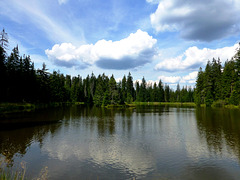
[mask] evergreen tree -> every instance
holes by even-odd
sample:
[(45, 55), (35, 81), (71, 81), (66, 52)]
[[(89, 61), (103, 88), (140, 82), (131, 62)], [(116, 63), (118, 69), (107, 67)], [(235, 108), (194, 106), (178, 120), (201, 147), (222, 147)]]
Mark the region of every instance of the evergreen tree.
[(90, 91), (90, 102), (93, 102), (93, 97), (95, 93), (96, 87), (96, 78), (94, 74), (92, 72), (91, 76), (89, 84), (90, 82), (89, 86), (91, 87), (89, 87)]
[(180, 86), (178, 82), (176, 92), (176, 101), (179, 102), (181, 101), (182, 102), (180, 94)]
[(200, 67), (197, 78), (196, 82), (195, 95), (195, 102), (198, 106), (203, 103), (204, 103), (204, 96), (205, 98), (204, 93), (204, 72), (203, 72), (201, 67)]
[(165, 102), (170, 102), (170, 87), (166, 84), (165, 83), (164, 96)]
[(37, 101), (40, 102), (45, 102), (43, 103), (49, 102), (50, 97), (50, 93), (49, 89), (50, 91), (49, 82), (49, 72), (47, 72), (48, 70), (45, 63), (43, 63), (42, 68), (43, 69), (38, 69), (37, 72), (37, 87), (38, 85), (37, 92), (37, 97), (38, 95)]
[(146, 94), (147, 96), (146, 90), (146, 86), (147, 86), (145, 78), (143, 76), (139, 91), (139, 101), (142, 102), (146, 102), (147, 100), (147, 99), (146, 96), (147, 98)]
[(0, 45), (0, 80), (1, 84), (0, 91), (0, 102), (6, 101), (7, 90), (7, 86), (6, 82), (7, 78), (7, 71), (5, 63), (6, 65), (6, 58), (4, 50)]
[(160, 102), (164, 102), (165, 100), (164, 93), (164, 89), (163, 84), (161, 80), (159, 80), (158, 87), (159, 91), (158, 96), (158, 101)]
[(8, 37), (7, 32), (6, 34), (4, 27), (1, 33), (0, 31), (0, 45), (3, 49), (5, 54), (7, 49), (8, 47), (8, 42), (9, 44), (8, 40)]
[(235, 62), (232, 60), (228, 61), (226, 61), (224, 66), (222, 78), (222, 98), (226, 100), (228, 102), (229, 99), (233, 90), (233, 88), (237, 78), (235, 71)]
[(152, 96), (152, 100), (153, 102), (157, 102), (158, 100), (158, 94), (159, 90), (157, 86), (156, 82), (154, 82)]
[(222, 98), (222, 73), (221, 69), (222, 69), (221, 63), (219, 58), (217, 62), (217, 60), (213, 58), (212, 65), (212, 71), (213, 77), (212, 75), (213, 80), (211, 81), (213, 81), (213, 85), (212, 89), (213, 93), (212, 92), (213, 96), (213, 100), (215, 101), (218, 100)]
[(110, 104), (118, 104), (120, 101), (119, 95), (117, 89), (117, 85), (113, 75), (112, 75), (109, 81), (109, 92), (110, 100)]
[(133, 79), (130, 72), (129, 73), (127, 79), (126, 89), (127, 91), (127, 97), (128, 101), (127, 99), (128, 103), (131, 99), (133, 102), (134, 98), (134, 92), (133, 83)]
[(99, 75), (97, 79), (96, 91), (95, 92), (93, 99), (93, 101), (96, 106), (101, 106), (103, 104), (104, 92), (104, 84), (103, 79), (101, 75)]
[(139, 81), (136, 81), (135, 85), (136, 89), (136, 101), (139, 102), (140, 102), (140, 98), (141, 100), (140, 95), (140, 86)]
[(123, 104), (126, 100), (127, 96), (127, 87), (126, 83), (127, 85), (126, 76), (124, 75), (121, 83), (121, 88), (122, 100)]
[(212, 103), (214, 99), (212, 98), (214, 98), (213, 93), (213, 76), (212, 71), (213, 73), (211, 64), (208, 60), (208, 62), (205, 69), (204, 76), (204, 92), (205, 102), (207, 106), (211, 106)]

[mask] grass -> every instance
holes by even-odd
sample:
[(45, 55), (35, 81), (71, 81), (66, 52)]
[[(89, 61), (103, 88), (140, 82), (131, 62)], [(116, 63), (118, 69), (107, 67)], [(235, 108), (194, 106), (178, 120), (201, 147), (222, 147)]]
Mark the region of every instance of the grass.
[(134, 102), (130, 104), (126, 104), (129, 106), (145, 105), (151, 105), (158, 106), (162, 105), (177, 106), (181, 106), (185, 107), (184, 106), (188, 107), (192, 107), (194, 106), (195, 108), (196, 104), (195, 103), (189, 102), (183, 102), (185, 103), (177, 102)]
[(25, 162), (21, 162), (20, 165), (20, 169), (19, 169), (15, 171), (11, 170), (3, 165), (5, 164), (1, 162), (0, 163), (0, 180), (24, 180), (25, 178), (26, 168), (26, 164)]
[[(1, 160), (0, 162), (0, 180), (23, 180), (27, 179), (25, 175), (26, 175), (26, 162), (21, 162), (20, 165), (17, 170), (13, 170), (10, 168), (6, 167), (5, 162), (4, 164)], [(38, 180), (46, 180), (48, 176), (48, 167), (44, 167), (46, 168), (43, 168), (37, 178), (34, 179)]]
[(73, 105), (71, 104), (77, 105), (84, 104), (84, 102), (55, 102), (53, 103), (40, 103), (36, 104), (26, 103), (0, 103), (0, 114), (7, 113), (11, 113), (26, 112), (35, 111), (33, 110), (47, 108), (52, 107), (56, 107), (68, 105)]

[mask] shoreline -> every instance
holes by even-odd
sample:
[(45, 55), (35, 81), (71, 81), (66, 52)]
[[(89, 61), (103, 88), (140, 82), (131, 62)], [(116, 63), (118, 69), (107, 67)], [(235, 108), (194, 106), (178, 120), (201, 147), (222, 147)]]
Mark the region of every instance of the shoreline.
[[(41, 103), (37, 104), (27, 103), (0, 103), (0, 117), (1, 117), (5, 114), (21, 113), (28, 112), (32, 112), (36, 110), (49, 108), (60, 107), (68, 106), (73, 105), (82, 105), (87, 103), (81, 102), (55, 102), (53, 103)], [(120, 109), (129, 108), (133, 108), (137, 106), (164, 106), (162, 105), (181, 107), (205, 107), (206, 109), (206, 104), (202, 104), (198, 106), (193, 102), (131, 102), (133, 103), (117, 104), (112, 104), (100, 107), (107, 108), (122, 108)], [(240, 109), (240, 106), (238, 106), (230, 104), (226, 105), (222, 104), (223, 105), (219, 106), (212, 105), (211, 108), (217, 108), (236, 109)]]

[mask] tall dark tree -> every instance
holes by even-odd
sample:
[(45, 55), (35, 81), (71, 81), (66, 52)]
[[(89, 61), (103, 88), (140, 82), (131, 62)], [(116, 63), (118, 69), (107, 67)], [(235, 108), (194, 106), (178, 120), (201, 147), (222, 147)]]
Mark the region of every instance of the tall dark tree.
[(43, 69), (38, 69), (37, 72), (37, 85), (38, 83), (37, 94), (38, 98), (37, 99), (38, 102), (45, 102), (43, 103), (49, 102), (50, 97), (50, 93), (49, 89), (50, 91), (49, 77), (50, 73), (49, 73), (45, 63), (43, 63), (42, 68)]
[(228, 61), (226, 61), (224, 67), (222, 77), (222, 98), (226, 100), (228, 102), (229, 99), (233, 90), (237, 77), (235, 70), (235, 62), (232, 60)]
[(205, 103), (207, 106), (211, 106), (211, 104), (212, 104), (214, 100), (213, 97), (214, 99), (213, 92), (213, 75), (212, 66), (209, 60), (208, 62), (205, 69), (204, 76), (204, 91)]
[(109, 89), (110, 103), (113, 104), (118, 104), (120, 103), (120, 99), (117, 89), (117, 85), (113, 75), (112, 75), (109, 81)]
[(121, 83), (121, 90), (122, 98), (122, 102), (125, 102), (127, 97), (127, 83), (126, 76), (124, 75), (122, 80)]
[(164, 96), (165, 102), (170, 102), (170, 89), (169, 85), (165, 84), (164, 92)]
[(204, 71), (203, 73), (201, 66), (198, 72), (197, 80), (196, 81), (195, 96), (195, 102), (198, 106), (204, 103), (204, 97), (205, 99), (204, 92)]
[(97, 106), (101, 106), (103, 101), (104, 92), (103, 85), (103, 80), (101, 75), (99, 75), (97, 79), (96, 91), (95, 92), (93, 99), (94, 104)]
[(130, 72), (129, 73), (127, 77), (127, 82), (126, 86), (127, 94), (127, 100), (125, 100), (129, 103), (131, 102), (135, 99), (134, 96), (134, 90), (133, 83), (133, 79)]
[(180, 94), (181, 96), (180, 91), (180, 86), (178, 82), (176, 92), (176, 101), (179, 102), (181, 101), (181, 97)]
[(89, 84), (90, 88), (90, 101), (92, 102), (93, 101), (93, 97), (95, 93), (96, 87), (96, 78), (94, 74), (92, 73), (91, 75)]
[(136, 101), (138, 102), (142, 101), (140, 99), (140, 93), (139, 95), (140, 91), (140, 86), (139, 81), (136, 81), (135, 85), (136, 91)]
[(212, 79), (213, 83), (212, 87), (213, 95), (213, 99), (214, 101), (218, 100), (222, 98), (222, 68), (221, 64), (220, 59), (216, 60), (217, 59), (213, 58), (212, 65), (212, 75), (213, 73)]
[(142, 102), (146, 102), (147, 101), (146, 96), (147, 98), (147, 88), (146, 90), (147, 84), (145, 79), (143, 76), (139, 91), (138, 96), (139, 101)]
[(159, 90), (157, 85), (156, 82), (154, 82), (152, 96), (152, 100), (153, 102), (157, 102), (158, 100), (158, 94)]
[(6, 101), (7, 90), (7, 86), (6, 82), (7, 78), (6, 60), (6, 58), (4, 50), (0, 45), (0, 81), (1, 85), (0, 90), (0, 102)]
[(8, 34), (6, 33), (4, 27), (1, 33), (0, 31), (0, 46), (3, 48), (4, 52), (5, 53), (6, 53), (6, 49), (7, 51), (9, 41), (8, 40)]
[(158, 101), (160, 102), (164, 102), (165, 101), (164, 94), (164, 89), (163, 84), (160, 78), (158, 85), (159, 92), (158, 95)]

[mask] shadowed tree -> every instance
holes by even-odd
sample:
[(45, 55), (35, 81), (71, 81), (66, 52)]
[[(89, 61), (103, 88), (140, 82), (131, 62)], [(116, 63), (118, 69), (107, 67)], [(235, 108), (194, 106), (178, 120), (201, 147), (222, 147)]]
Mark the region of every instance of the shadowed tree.
[(3, 49), (6, 54), (7, 47), (8, 49), (8, 42), (9, 44), (8, 39), (8, 37), (7, 32), (6, 34), (4, 27), (2, 31), (0, 34), (0, 45)]

